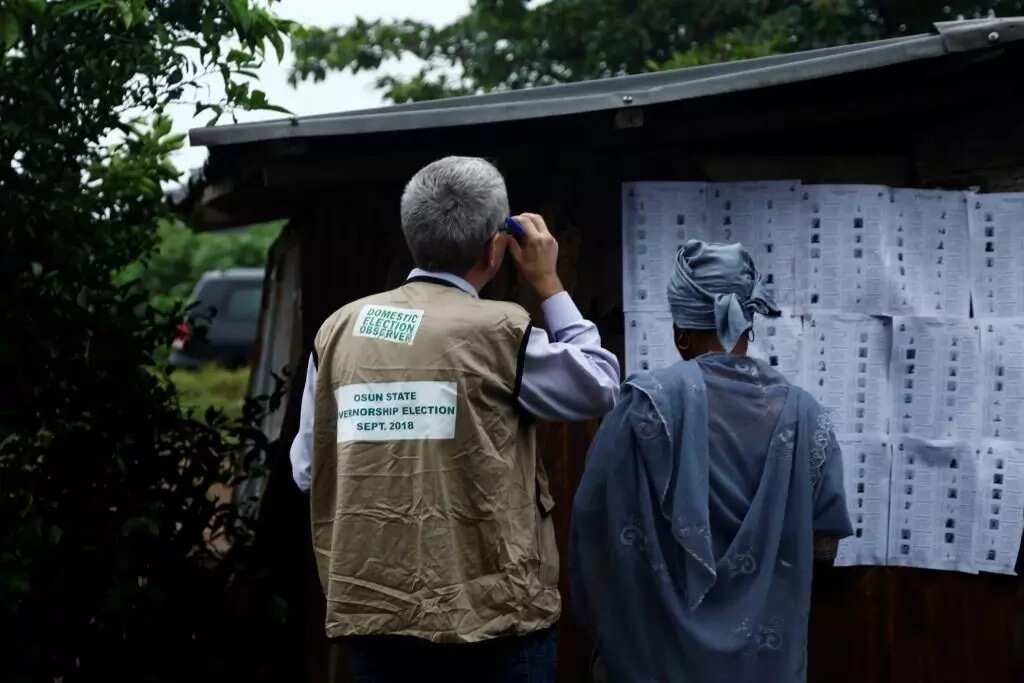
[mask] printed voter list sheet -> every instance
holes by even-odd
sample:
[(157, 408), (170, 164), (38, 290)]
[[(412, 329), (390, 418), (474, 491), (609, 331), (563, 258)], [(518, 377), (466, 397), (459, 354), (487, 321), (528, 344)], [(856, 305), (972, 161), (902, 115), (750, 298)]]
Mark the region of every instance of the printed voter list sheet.
[(763, 190), (759, 189), (760, 183), (709, 183), (707, 188), (708, 204), (707, 240), (725, 243), (740, 242), (749, 247), (754, 241), (767, 212), (766, 201)]
[(986, 438), (982, 443), (978, 458), (978, 490), (977, 511), (975, 517), (974, 562), (981, 571), (1016, 574), (1017, 556), (1021, 546), (1021, 532), (1024, 528), (1024, 443)]
[(977, 320), (981, 328), (982, 351), (984, 359), (984, 373), (982, 397), (983, 407), (983, 435), (987, 437), (1006, 439), (1024, 442), (1024, 319), (1010, 320), (989, 320)]
[(971, 195), (968, 200), (970, 210), (971, 252), (971, 266), (973, 285), (974, 315), (979, 318), (1024, 316), (1024, 194), (1018, 193)]
[(978, 407), (982, 400), (983, 370), (980, 331), (977, 320), (922, 318), (894, 318), (893, 347), (890, 376), (893, 394), (893, 432), (933, 439), (955, 438), (973, 440), (980, 438), (982, 430), (982, 412)]
[(699, 182), (635, 182), (622, 185), (623, 255), (623, 302), (625, 311), (668, 311), (666, 288), (673, 271), (677, 250), (689, 239), (703, 236), (706, 216), (706, 184)]
[(919, 190), (898, 188), (892, 190), (892, 201), (886, 237), (886, 251), (890, 290), (889, 310), (895, 314), (940, 317), (951, 316), (968, 317), (970, 313), (970, 288), (966, 285), (970, 280), (970, 253), (967, 194), (960, 191)]
[(978, 474), (976, 449), (965, 441), (929, 441), (899, 435), (894, 439), (889, 536), (888, 563), (892, 565), (950, 570), (977, 573), (973, 557)]
[(801, 211), (796, 254), (797, 284), (803, 311), (835, 310), (875, 314), (886, 314), (889, 300), (884, 254), (884, 242), (890, 205), (889, 187), (869, 185), (804, 185), (801, 190)]
[(798, 386), (803, 386), (802, 371), (803, 323), (800, 317), (795, 316), (792, 309), (782, 308), (782, 316), (775, 318), (768, 318), (755, 314), (753, 328), (753, 338), (748, 345), (748, 355), (764, 361), (784, 376), (789, 382)]
[(889, 540), (888, 527), (890, 492), (891, 452), (889, 438), (876, 435), (838, 435), (837, 439), (842, 451), (844, 474), (844, 486), (850, 521), (854, 530), (853, 535), (840, 541), (835, 561), (835, 566), (868, 565), (885, 565)]
[(625, 314), (626, 370), (627, 377), (640, 371), (645, 371), (670, 366), (681, 359), (675, 345), (671, 315), (667, 312), (634, 312)]
[(978, 570), (1014, 575), (1024, 524), (1024, 443), (995, 440), (985, 440), (979, 452), (979, 481), (974, 542), (974, 560)]
[(884, 434), (888, 432), (889, 396), (888, 370), (891, 339), (891, 320), (856, 314), (834, 313), (819, 313), (805, 318), (803, 331), (804, 339), (801, 378), (803, 385), (830, 413), (837, 433), (860, 434)]
[(793, 305), (795, 298), (795, 254), (800, 212), (800, 181), (794, 180), (712, 183), (707, 187), (708, 203), (707, 239), (716, 242), (741, 242), (753, 257), (765, 285), (779, 305)]

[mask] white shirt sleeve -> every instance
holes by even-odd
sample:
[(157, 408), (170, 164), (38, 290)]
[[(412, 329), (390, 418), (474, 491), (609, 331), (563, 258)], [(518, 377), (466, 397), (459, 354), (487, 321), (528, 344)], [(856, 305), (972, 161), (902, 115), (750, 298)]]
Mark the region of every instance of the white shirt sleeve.
[(532, 328), (526, 345), (519, 404), (527, 412), (541, 419), (550, 420), (580, 421), (602, 416), (613, 408), (619, 394), (620, 368), (616, 355), (602, 348), (599, 333), (594, 323), (584, 318), (568, 293), (564, 291), (547, 299), (541, 304), (551, 335), (541, 329)]
[(290, 449), (290, 456), (293, 478), (300, 490), (307, 491), (311, 488), (311, 469), (313, 445), (313, 434), (317, 372), (312, 353), (308, 361), (305, 383), (300, 408), (299, 427)]

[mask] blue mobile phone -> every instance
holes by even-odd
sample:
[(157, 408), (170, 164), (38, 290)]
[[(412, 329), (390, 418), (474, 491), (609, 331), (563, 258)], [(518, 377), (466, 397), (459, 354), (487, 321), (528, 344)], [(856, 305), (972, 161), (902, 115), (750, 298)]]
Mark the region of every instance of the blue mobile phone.
[(512, 235), (517, 241), (522, 241), (525, 236), (525, 232), (522, 226), (518, 220), (512, 217), (508, 217), (505, 221), (502, 231)]

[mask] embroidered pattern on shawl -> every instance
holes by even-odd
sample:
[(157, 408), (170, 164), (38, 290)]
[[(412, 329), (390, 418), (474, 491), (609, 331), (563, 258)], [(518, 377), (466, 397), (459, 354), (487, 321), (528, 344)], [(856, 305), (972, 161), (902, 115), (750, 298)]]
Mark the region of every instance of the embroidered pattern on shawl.
[(830, 444), (833, 437), (833, 424), (830, 414), (827, 410), (822, 410), (818, 416), (812, 441), (810, 453), (810, 475), (812, 487), (816, 492), (822, 480), (822, 475), (827, 459)]

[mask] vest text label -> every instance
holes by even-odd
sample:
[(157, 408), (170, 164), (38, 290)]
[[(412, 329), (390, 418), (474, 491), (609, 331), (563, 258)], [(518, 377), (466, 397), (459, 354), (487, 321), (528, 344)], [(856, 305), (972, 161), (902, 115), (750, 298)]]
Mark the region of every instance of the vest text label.
[(337, 428), (338, 443), (349, 441), (377, 441), (454, 438), (457, 410), (457, 388), (455, 382), (414, 381), (355, 384), (338, 387), (335, 392), (338, 409)]
[(353, 334), (357, 336), (383, 340), (395, 343), (411, 345), (421, 324), (424, 313), (422, 309), (405, 309), (381, 305), (366, 305), (360, 311), (357, 317)]

